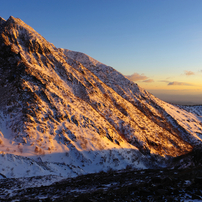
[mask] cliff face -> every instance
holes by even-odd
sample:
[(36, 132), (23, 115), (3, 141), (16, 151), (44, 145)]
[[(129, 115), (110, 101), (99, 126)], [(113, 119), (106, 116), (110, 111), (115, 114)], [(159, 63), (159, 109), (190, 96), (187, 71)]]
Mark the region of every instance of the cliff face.
[(99, 167), (104, 166), (122, 168), (127, 165), (132, 165), (136, 167), (147, 167), (145, 159), (152, 157), (158, 161), (158, 156), (162, 158), (169, 156), (173, 157), (182, 155), (192, 150), (193, 146), (201, 143), (202, 130), (201, 117), (185, 111), (158, 99), (128, 79), (111, 67), (105, 65), (84, 54), (64, 49), (58, 49), (52, 44), (48, 42), (38, 33), (19, 19), (10, 17), (7, 21), (1, 18), (0, 24), (0, 142), (2, 146), (1, 150), (13, 154), (24, 156), (32, 156), (41, 155), (45, 160), (52, 159), (53, 154), (64, 153), (69, 158), (57, 160), (66, 164), (76, 165), (82, 163), (83, 167), (95, 164)]

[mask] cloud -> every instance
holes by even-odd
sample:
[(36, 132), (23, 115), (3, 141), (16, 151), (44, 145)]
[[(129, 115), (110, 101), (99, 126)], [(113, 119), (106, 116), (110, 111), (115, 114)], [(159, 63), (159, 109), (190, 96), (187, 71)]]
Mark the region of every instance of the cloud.
[(167, 85), (171, 86), (171, 85), (175, 86), (173, 85), (184, 86), (194, 86), (194, 85), (189, 83), (183, 82), (173, 81), (173, 82), (166, 80), (159, 80), (159, 82), (163, 82), (168, 84)]
[(185, 71), (185, 75), (190, 76), (196, 74), (194, 72), (190, 71)]
[(193, 86), (193, 85), (188, 83), (175, 81), (173, 82), (169, 82), (168, 85), (178, 85), (183, 86), (181, 85), (188, 86)]
[(143, 74), (139, 75), (141, 74), (135, 73), (131, 75), (126, 75), (127, 78), (132, 81), (139, 81), (146, 80), (149, 78)]
[(171, 81), (165, 80), (159, 80), (159, 82), (171, 83), (169, 82)]
[(148, 79), (143, 81), (143, 82), (150, 83), (155, 81), (152, 79)]

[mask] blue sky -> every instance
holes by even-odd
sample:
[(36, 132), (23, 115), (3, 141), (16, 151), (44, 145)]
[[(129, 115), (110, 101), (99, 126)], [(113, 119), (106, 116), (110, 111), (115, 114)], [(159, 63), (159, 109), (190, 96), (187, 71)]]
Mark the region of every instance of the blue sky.
[(21, 0), (17, 1), (7, 0), (1, 0), (0, 16), (6, 19), (11, 15), (19, 18), (32, 27), (55, 46), (85, 53), (105, 64), (110, 65), (123, 74), (127, 75), (141, 86), (162, 99), (173, 102), (182, 102), (187, 103), (202, 104), (202, 4), (202, 0), (96, 0), (41, 0), (29, 1)]

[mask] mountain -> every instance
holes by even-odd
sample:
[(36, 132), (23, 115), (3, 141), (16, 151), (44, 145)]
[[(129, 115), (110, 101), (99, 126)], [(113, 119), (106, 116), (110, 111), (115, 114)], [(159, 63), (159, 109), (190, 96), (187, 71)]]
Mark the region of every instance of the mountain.
[(116, 169), (123, 169), (128, 166), (139, 169), (152, 168), (167, 165), (167, 161), (171, 158), (187, 154), (196, 146), (201, 145), (202, 137), (202, 116), (187, 111), (178, 107), (162, 101), (143, 89), (111, 67), (103, 64), (85, 54), (55, 47), (29, 26), (19, 19), (11, 16), (7, 21), (0, 17), (0, 141), (2, 154), (1, 156), (0, 173), (6, 177), (16, 177), (53, 174), (64, 177), (71, 177), (76, 175)]

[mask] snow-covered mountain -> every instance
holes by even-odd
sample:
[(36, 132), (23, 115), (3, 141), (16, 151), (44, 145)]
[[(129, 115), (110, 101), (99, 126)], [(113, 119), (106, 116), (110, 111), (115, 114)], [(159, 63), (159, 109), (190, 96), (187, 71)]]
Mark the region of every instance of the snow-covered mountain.
[(0, 17), (0, 146), (1, 150), (0, 173), (6, 177), (19, 177), (39, 175), (59, 175), (63, 177), (70, 177), (82, 174), (112, 169), (124, 169), (128, 165), (138, 169), (164, 166), (167, 159), (185, 154), (192, 150), (196, 145), (200, 145), (202, 140), (202, 117), (162, 101), (140, 87), (109, 66), (105, 65), (82, 53), (57, 48), (46, 40), (32, 28), (19, 19), (11, 16), (7, 21)]

